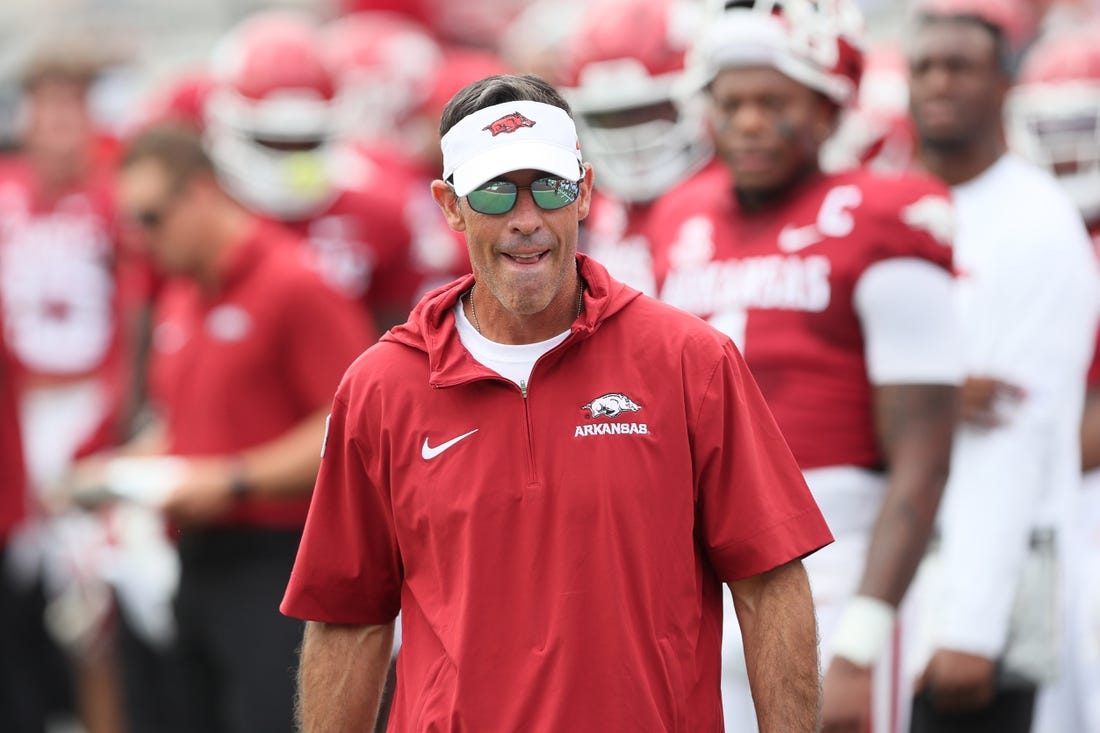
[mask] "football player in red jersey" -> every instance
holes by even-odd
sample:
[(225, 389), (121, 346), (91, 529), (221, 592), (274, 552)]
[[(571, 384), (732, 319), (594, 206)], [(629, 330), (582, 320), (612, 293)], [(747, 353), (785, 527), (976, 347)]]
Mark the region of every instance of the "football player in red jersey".
[[(717, 150), (725, 165), (690, 180), (658, 201), (651, 225), (660, 298), (709, 320), (738, 343), (838, 541), (808, 561), (823, 648), (825, 730), (893, 730), (895, 614), (925, 550), (947, 470), (961, 373), (951, 305), (951, 204), (944, 186), (926, 177), (882, 178), (861, 169), (824, 175), (818, 164), (820, 148), (833, 131), (840, 109), (854, 99), (860, 72), (860, 14), (849, 2), (729, 2), (700, 39), (692, 64), (708, 94)], [(754, 730), (753, 711), (737, 652), (724, 653), (727, 725), (733, 730)], [(736, 624), (730, 618), (726, 637), (736, 640)]]
[[(1048, 169), (1074, 201), (1088, 225), (1094, 247), (1100, 254), (1100, 18), (1080, 25), (1072, 24), (1046, 33), (1028, 53), (1006, 105), (1007, 135), (1011, 149)], [(1100, 688), (1100, 588), (1094, 580), (1100, 557), (1100, 444), (1100, 349), (1096, 350), (1089, 372), (1082, 428), (1082, 463), (1085, 473), (1083, 490), (1076, 499), (1065, 543), (1068, 583), (1062, 669), (1058, 680), (1040, 690), (1034, 730), (1038, 733), (1100, 730), (1100, 700), (1095, 691)]]
[[(0, 305), (4, 312), (7, 345), (21, 378), (20, 416), (28, 482), (35, 498), (27, 507), (29, 518), (9, 543), (9, 569), (16, 568), (27, 586), (40, 579), (48, 603), (59, 607), (69, 598), (104, 598), (107, 594), (96, 572), (96, 550), (103, 546), (103, 526), (94, 518), (81, 515), (45, 518), (40, 498), (53, 489), (79, 453), (120, 440), (126, 425), (122, 409), (130, 333), (125, 284), (126, 257), (117, 237), (110, 149), (92, 120), (88, 94), (102, 67), (99, 54), (81, 45), (52, 42), (35, 51), (23, 74), (25, 122), (21, 153), (0, 163)], [(117, 720), (109, 679), (98, 666), (110, 603), (77, 604), (68, 618), (79, 622), (50, 626), (52, 638), (74, 651), (77, 704), (89, 728)], [(41, 665), (27, 664), (27, 675), (39, 686)], [(51, 658), (45, 640), (31, 659)], [(100, 694), (92, 693), (83, 681), (102, 686)], [(37, 636), (25, 632), (25, 639), (46, 639), (40, 627)]]
[(589, 7), (566, 47), (561, 87), (574, 112), (585, 153), (599, 171), (591, 211), (585, 223), (584, 250), (606, 266), (614, 276), (650, 295), (656, 294), (651, 249), (644, 232), (655, 199), (700, 169), (712, 158), (713, 147), (705, 127), (705, 102), (700, 94), (681, 95), (686, 51), (697, 34), (701, 12), (696, 4), (681, 0), (604, 0)]
[(232, 29), (215, 50), (211, 70), (215, 81), (206, 104), (206, 134), (213, 159), (228, 190), (251, 210), (286, 226), (305, 238), (316, 266), (328, 281), (343, 293), (362, 302), (383, 329), (404, 319), (410, 309), (419, 282), (410, 262), (410, 233), (401, 215), (402, 195), (388, 184), (387, 170), (367, 164), (340, 140), (337, 89), (333, 70), (321, 51), (319, 27), (306, 16), (282, 9), (254, 14)]
[[(44, 49), (28, 66), (25, 82), (27, 118), (22, 155), (4, 161), (0, 169), (0, 274), (10, 350), (25, 379), (25, 420), (39, 425), (25, 425), (31, 484), (43, 489), (55, 483), (79, 446), (88, 438), (109, 410), (113, 370), (121, 361), (120, 297), (117, 280), (123, 253), (118, 246), (110, 166), (97, 161), (97, 138), (86, 97), (97, 70), (92, 60)], [(60, 418), (65, 429), (40, 423)]]

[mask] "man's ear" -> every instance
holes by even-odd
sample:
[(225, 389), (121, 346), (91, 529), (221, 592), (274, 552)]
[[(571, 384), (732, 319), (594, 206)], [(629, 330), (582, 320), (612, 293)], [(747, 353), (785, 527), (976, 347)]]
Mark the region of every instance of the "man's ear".
[(448, 224), (453, 230), (461, 232), (466, 229), (464, 216), (460, 205), (460, 201), (450, 186), (443, 180), (437, 179), (432, 181), (431, 186), (432, 197), (441, 209)]
[(584, 176), (580, 183), (580, 192), (578, 198), (578, 220), (584, 220), (588, 215), (590, 210), (594, 178), (593, 166), (587, 162), (583, 164)]

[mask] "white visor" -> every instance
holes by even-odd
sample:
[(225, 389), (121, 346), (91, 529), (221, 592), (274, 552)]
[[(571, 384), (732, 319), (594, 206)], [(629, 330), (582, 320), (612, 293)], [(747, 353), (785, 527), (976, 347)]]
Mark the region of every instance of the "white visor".
[(443, 177), (451, 180), (456, 194), (460, 197), (502, 174), (519, 170), (532, 169), (570, 180), (578, 180), (581, 176), (581, 152), (574, 122), (562, 108), (530, 100), (503, 103), (479, 110), (465, 117), (442, 137)]
[(813, 59), (815, 54), (825, 55), (825, 49), (815, 51), (808, 42), (796, 43), (780, 17), (751, 10), (735, 9), (727, 12), (712, 25), (701, 40), (697, 52), (704, 77), (701, 82), (708, 85), (722, 69), (760, 66), (771, 67), (792, 79), (824, 94), (838, 104), (844, 105), (854, 97), (855, 89), (851, 81), (841, 76), (823, 71), (820, 60)]

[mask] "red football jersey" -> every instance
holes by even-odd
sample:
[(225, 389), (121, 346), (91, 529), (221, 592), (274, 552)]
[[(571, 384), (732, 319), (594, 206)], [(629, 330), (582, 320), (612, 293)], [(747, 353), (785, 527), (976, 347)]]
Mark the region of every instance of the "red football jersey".
[(106, 170), (89, 176), (83, 185), (58, 196), (45, 196), (30, 165), (17, 157), (0, 166), (0, 283), (9, 349), (20, 368), (34, 380), (62, 381), (102, 374), (112, 361), (118, 358), (120, 303), (116, 279), (120, 255), (116, 230), (112, 177)]
[(721, 167), (707, 169), (659, 201), (650, 226), (660, 298), (702, 317), (731, 336), (740, 347), (802, 469), (839, 465), (875, 468), (882, 464), (872, 421), (872, 389), (865, 364), (863, 334), (853, 298), (859, 278), (871, 265), (889, 258), (919, 258), (950, 270), (952, 213), (948, 189), (931, 178), (914, 175), (883, 178), (859, 169), (835, 175), (815, 174), (765, 211), (749, 212), (739, 206), (728, 170)]
[[(300, 260), (301, 243), (281, 230), (258, 223), (227, 260), (218, 294), (206, 294), (192, 280), (176, 279), (167, 282), (159, 296), (154, 319), (150, 382), (153, 401), (165, 419), (169, 454), (184, 456), (230, 456), (277, 438), (326, 405), (346, 368), (376, 336), (359, 308), (334, 290)], [(235, 508), (222, 522), (293, 528), (303, 525), (310, 497), (277, 500), (252, 497)]]

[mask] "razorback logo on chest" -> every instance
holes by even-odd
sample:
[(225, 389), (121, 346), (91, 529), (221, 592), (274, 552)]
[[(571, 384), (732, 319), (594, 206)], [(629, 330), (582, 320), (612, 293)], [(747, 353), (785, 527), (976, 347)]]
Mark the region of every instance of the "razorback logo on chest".
[(579, 438), (606, 435), (649, 435), (647, 423), (631, 422), (619, 422), (613, 421), (625, 412), (636, 413), (644, 409), (624, 393), (607, 393), (592, 400), (580, 408), (588, 412), (587, 419), (592, 421), (603, 417), (606, 421), (575, 426), (574, 437)]
[(642, 408), (626, 395), (622, 393), (611, 393), (602, 396), (585, 405), (582, 409), (588, 410), (591, 420), (602, 416), (610, 418), (614, 418), (626, 411), (638, 412)]
[(484, 131), (489, 131), (493, 137), (503, 133), (511, 133), (523, 127), (533, 127), (536, 123), (517, 111), (500, 118), (481, 129)]

